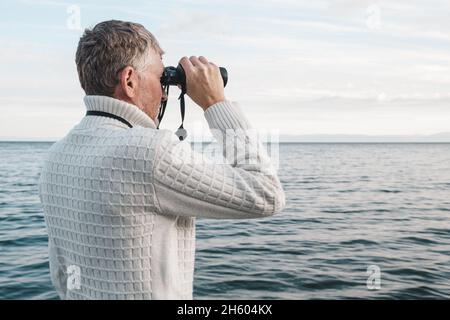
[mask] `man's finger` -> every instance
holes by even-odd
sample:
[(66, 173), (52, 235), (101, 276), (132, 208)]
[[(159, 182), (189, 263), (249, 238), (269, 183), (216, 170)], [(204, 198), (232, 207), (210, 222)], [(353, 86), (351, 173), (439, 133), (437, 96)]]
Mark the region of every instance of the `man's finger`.
[(205, 64), (207, 64), (210, 62), (203, 56), (199, 56), (198, 60), (199, 58), (199, 62), (200, 61)]
[(185, 71), (186, 70), (191, 70), (193, 67), (193, 65), (189, 59), (185, 56), (186, 57), (181, 58), (179, 62)]
[(204, 65), (200, 62), (200, 60), (195, 56), (191, 56), (189, 60), (190, 60), (190, 61), (195, 67), (200, 68)]

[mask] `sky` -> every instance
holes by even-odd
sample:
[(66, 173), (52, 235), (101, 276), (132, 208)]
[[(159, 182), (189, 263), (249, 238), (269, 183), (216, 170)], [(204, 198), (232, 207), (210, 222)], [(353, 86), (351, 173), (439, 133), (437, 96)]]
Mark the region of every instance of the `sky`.
[[(450, 1), (401, 0), (397, 1), (331, 0), (306, 1), (300, 0), (218, 1), (208, 0), (144, 1), (75, 1), (30, 0), (14, 1), (2, 0), (0, 7), (0, 139), (57, 139), (62, 137), (84, 116), (83, 92), (79, 84), (74, 58), (78, 40), (85, 28), (91, 28), (100, 21), (116, 19), (141, 23), (156, 36), (165, 52), (163, 64), (176, 66), (182, 56), (202, 55), (229, 71), (229, 81), (225, 91), (227, 99), (238, 102), (255, 128), (274, 131), (285, 135), (338, 134), (392, 135), (426, 135), (450, 131)], [(175, 131), (180, 121), (177, 89), (173, 88), (162, 127)], [(206, 126), (202, 110), (187, 98), (186, 128)]]

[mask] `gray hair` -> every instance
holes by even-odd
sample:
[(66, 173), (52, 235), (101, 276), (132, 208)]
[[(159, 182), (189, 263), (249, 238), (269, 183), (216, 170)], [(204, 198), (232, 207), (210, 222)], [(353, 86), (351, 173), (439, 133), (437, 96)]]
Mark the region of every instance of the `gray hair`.
[(100, 22), (92, 30), (86, 29), (79, 41), (76, 56), (76, 62), (79, 79), (82, 87), (87, 95), (101, 95), (112, 96), (114, 91), (115, 86), (119, 83), (118, 73), (126, 66), (131, 66), (140, 72), (147, 64), (148, 53), (150, 48), (154, 49), (158, 54), (163, 54), (163, 50), (160, 47), (156, 39), (145, 27), (140, 24), (115, 20)]

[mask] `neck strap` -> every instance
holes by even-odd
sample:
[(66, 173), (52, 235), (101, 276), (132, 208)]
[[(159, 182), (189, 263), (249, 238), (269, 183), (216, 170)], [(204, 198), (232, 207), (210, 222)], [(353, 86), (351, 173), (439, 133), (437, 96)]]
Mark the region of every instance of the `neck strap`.
[(126, 120), (121, 117), (114, 114), (109, 113), (100, 111), (95, 111), (91, 110), (86, 112), (86, 116), (100, 116), (112, 118), (120, 121), (125, 124), (130, 128), (134, 127)]

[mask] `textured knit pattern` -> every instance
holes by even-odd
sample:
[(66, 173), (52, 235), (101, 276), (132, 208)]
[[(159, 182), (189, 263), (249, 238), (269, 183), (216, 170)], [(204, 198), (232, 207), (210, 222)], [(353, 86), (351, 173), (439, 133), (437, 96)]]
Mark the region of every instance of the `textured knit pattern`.
[[(109, 97), (99, 96), (85, 96), (86, 109), (113, 113), (132, 123), (133, 129), (115, 119), (99, 116), (86, 116), (61, 140), (52, 146), (44, 162), (40, 178), (39, 190), (49, 237), (49, 256), (51, 279), (61, 299), (192, 299), (195, 249), (195, 217), (216, 218), (258, 218), (272, 215), (281, 211), (285, 203), (283, 190), (267, 156), (254, 138), (246, 134), (249, 124), (238, 106), (228, 101), (217, 103), (206, 110), (205, 116), (220, 144), (224, 136), (234, 136), (233, 148), (247, 151), (226, 155), (228, 163), (216, 163), (204, 159), (193, 151), (187, 142), (180, 142), (171, 131), (156, 129), (155, 123), (136, 106)], [(74, 266), (80, 270), (79, 276), (70, 272)], [(249, 165), (248, 159), (255, 159)]]

